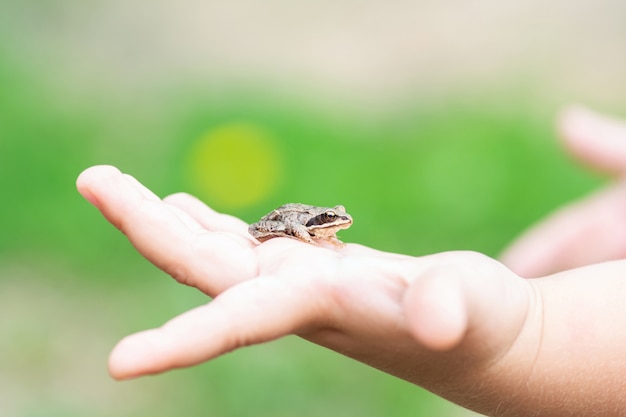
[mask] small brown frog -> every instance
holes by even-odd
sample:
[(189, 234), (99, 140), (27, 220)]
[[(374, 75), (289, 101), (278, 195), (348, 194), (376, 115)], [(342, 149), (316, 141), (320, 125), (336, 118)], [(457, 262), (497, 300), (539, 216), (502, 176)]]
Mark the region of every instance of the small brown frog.
[(251, 235), (261, 242), (277, 237), (289, 237), (313, 244), (318, 245), (322, 242), (327, 242), (337, 247), (342, 247), (346, 245), (337, 239), (336, 234), (340, 229), (348, 229), (353, 223), (352, 217), (346, 212), (344, 207), (340, 205), (330, 208), (319, 207), (295, 203), (290, 203), (279, 207), (263, 217), (257, 222), (250, 225), (248, 230)]

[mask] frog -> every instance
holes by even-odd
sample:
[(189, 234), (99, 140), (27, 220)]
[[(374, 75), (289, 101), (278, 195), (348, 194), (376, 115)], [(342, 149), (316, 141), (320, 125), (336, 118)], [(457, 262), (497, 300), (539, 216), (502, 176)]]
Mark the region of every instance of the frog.
[(349, 228), (353, 222), (351, 215), (347, 213), (344, 206), (338, 205), (331, 207), (321, 207), (297, 203), (288, 203), (277, 208), (263, 217), (257, 222), (250, 225), (248, 230), (250, 234), (260, 242), (264, 242), (270, 239), (280, 237), (287, 237), (318, 246), (329, 244), (337, 248), (345, 247), (344, 243), (337, 238), (336, 234), (339, 230)]

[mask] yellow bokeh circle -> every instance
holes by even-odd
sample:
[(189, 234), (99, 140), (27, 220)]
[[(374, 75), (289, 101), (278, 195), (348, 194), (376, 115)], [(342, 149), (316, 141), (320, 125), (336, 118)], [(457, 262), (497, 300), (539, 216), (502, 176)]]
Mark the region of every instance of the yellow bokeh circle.
[(273, 136), (265, 129), (258, 125), (247, 123), (230, 123), (215, 127), (204, 134), (191, 146), (186, 162), (187, 180), (193, 188), (193, 192), (213, 203), (229, 208), (238, 208), (251, 205), (268, 196), (276, 187), (280, 179), (282, 169), (282, 159), (279, 155), (280, 151)]

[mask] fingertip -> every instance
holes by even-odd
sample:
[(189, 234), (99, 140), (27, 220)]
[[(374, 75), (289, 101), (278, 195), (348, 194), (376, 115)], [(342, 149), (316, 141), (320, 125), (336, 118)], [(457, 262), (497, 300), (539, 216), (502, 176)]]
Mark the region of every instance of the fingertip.
[(426, 347), (435, 351), (444, 351), (451, 350), (459, 344), (465, 335), (468, 324), (467, 314), (461, 286), (458, 280), (444, 278), (435, 274), (429, 277), (420, 278), (409, 288), (404, 305), (411, 331), (416, 340)]
[(81, 195), (93, 205), (98, 206), (98, 200), (93, 191), (93, 187), (98, 183), (111, 178), (112, 176), (121, 174), (120, 170), (113, 166), (107, 165), (95, 165), (84, 170), (77, 176), (76, 185), (77, 189)]
[(159, 358), (161, 357), (162, 346), (157, 343), (159, 339), (154, 335), (155, 330), (147, 330), (136, 334), (128, 336), (121, 340), (114, 348), (109, 356), (108, 365), (109, 374), (116, 380), (125, 380), (132, 379), (141, 375), (152, 374), (160, 372)]
[(583, 162), (601, 171), (612, 173), (623, 173), (626, 169), (626, 124), (619, 120), (596, 112), (586, 107), (579, 105), (572, 105), (565, 108), (559, 115), (557, 126), (559, 136), (564, 145), (572, 154)]
[(80, 186), (89, 184), (95, 181), (110, 177), (113, 175), (117, 175), (121, 174), (120, 170), (114, 166), (108, 165), (96, 165), (87, 168), (80, 173), (77, 179), (77, 185)]
[(561, 139), (567, 142), (575, 142), (582, 139), (588, 134), (593, 132), (593, 128), (598, 122), (598, 114), (584, 106), (577, 104), (572, 104), (563, 108), (560, 112), (557, 119), (557, 126)]
[(114, 348), (109, 356), (108, 365), (109, 374), (116, 380), (124, 380), (133, 378), (136, 374), (131, 371), (136, 368), (137, 363), (137, 359), (141, 360), (141, 357), (137, 358), (137, 350), (135, 346), (133, 346), (132, 340), (128, 337), (121, 340)]

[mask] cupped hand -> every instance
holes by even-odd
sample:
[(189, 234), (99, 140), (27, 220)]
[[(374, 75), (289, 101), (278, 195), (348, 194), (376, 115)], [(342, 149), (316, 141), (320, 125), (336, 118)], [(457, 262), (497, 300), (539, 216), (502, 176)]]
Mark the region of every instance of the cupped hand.
[(605, 188), (586, 197), (562, 207), (526, 232), (509, 247), (501, 256), (502, 261), (515, 272), (526, 277), (535, 277), (603, 261), (626, 258), (626, 175), (626, 123), (622, 121), (602, 115), (581, 107), (570, 107), (563, 112), (558, 123), (558, 130), (565, 148), (576, 158), (593, 169), (609, 174), (615, 178), (614, 182)]
[[(481, 382), (480, 389), (503, 383), (502, 378), (510, 379), (517, 369), (531, 368), (522, 366), (509, 369), (512, 361), (533, 356), (524, 349), (536, 349), (536, 343), (520, 343), (520, 339), (534, 338), (540, 326), (529, 325), (534, 298), (531, 284), (513, 274), (497, 262), (476, 253), (452, 252), (418, 258), (382, 252), (355, 244), (339, 249), (320, 247), (285, 238), (276, 238), (260, 244), (248, 235), (246, 223), (234, 217), (217, 213), (190, 195), (176, 194), (162, 200), (134, 179), (109, 166), (96, 166), (83, 172), (77, 182), (79, 191), (114, 225), (123, 232), (142, 255), (183, 284), (195, 287), (214, 299), (181, 315), (160, 327), (126, 337), (113, 350), (108, 365), (114, 378), (124, 379), (197, 364), (237, 348), (295, 334), (463, 403), (479, 378)], [(500, 367), (508, 368), (507, 375), (497, 371)]]

